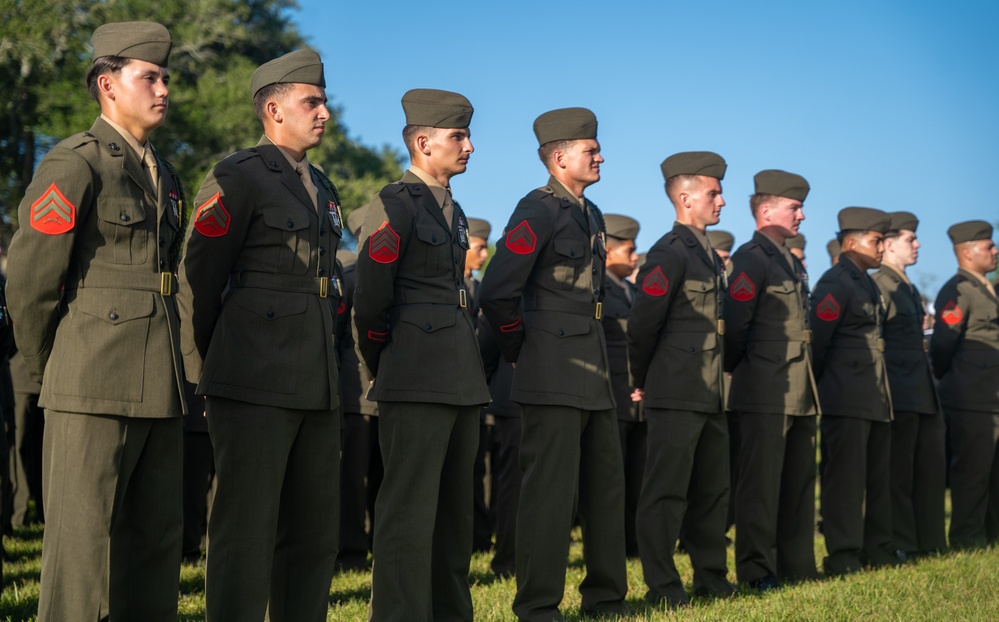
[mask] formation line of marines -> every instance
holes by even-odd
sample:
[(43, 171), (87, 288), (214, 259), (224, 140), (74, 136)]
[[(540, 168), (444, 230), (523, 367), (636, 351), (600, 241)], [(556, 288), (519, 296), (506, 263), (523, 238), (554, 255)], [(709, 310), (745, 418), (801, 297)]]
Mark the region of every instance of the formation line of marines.
[[(819, 577), (814, 554), (817, 429), (821, 426), (821, 503), (826, 575), (840, 575), (944, 551), (945, 421), (950, 434), (951, 548), (981, 547), (999, 538), (999, 298), (985, 275), (997, 269), (992, 226), (980, 220), (949, 228), (960, 270), (940, 291), (929, 342), (923, 300), (905, 272), (918, 259), (917, 216), (854, 206), (839, 211), (838, 261), (809, 289), (799, 229), (810, 184), (798, 174), (772, 169), (757, 173), (750, 203), (756, 231), (733, 253), (733, 236), (711, 229), (720, 219), (727, 162), (714, 152), (678, 152), (661, 162), (666, 194), (676, 213), (675, 226), (653, 244), (636, 276), (636, 220), (602, 213), (586, 196), (603, 162), (593, 111), (566, 107), (537, 116), (533, 127), (548, 180), (517, 203), (479, 284), (473, 274), (488, 258), (489, 223), (469, 217), (452, 195), (451, 179), (465, 172), (472, 152), (470, 101), (456, 92), (416, 88), (402, 96), (409, 169), (345, 222), (337, 187), (306, 155), (321, 142), (328, 119), (323, 62), (312, 50), (297, 50), (257, 67), (249, 88), (264, 134), (257, 144), (221, 159), (208, 174), (189, 209), (177, 173), (148, 140), (167, 117), (171, 34), (159, 23), (103, 24), (93, 35), (94, 61), (86, 81), (102, 112), (89, 130), (63, 140), (44, 157), (19, 208), (19, 228), (9, 250), (7, 297), (16, 340), (45, 409), (43, 550), (38, 620), (175, 620), (181, 559), (183, 419), (207, 416), (217, 487), (208, 530), (206, 608), (208, 621), (325, 621), (334, 571), (363, 566), (373, 536), (370, 620), (473, 620), (468, 573), (480, 514), (496, 513), (495, 573), (516, 578), (513, 614), (525, 622), (560, 620), (572, 528), (581, 525), (586, 574), (579, 588), (584, 616), (627, 615), (627, 556), (640, 556), (650, 604), (670, 608), (686, 605), (690, 596), (729, 597), (738, 591), (728, 578), (726, 532), (734, 519), (737, 582), (760, 592)], [(694, 573), (689, 594), (673, 561), (678, 541), (690, 555)], [(491, 449), (492, 504), (481, 502), (482, 457)], [(205, 405), (188, 413), (185, 378)], [(349, 231), (358, 241), (356, 254), (339, 250)], [(372, 508), (364, 497), (381, 480)]]

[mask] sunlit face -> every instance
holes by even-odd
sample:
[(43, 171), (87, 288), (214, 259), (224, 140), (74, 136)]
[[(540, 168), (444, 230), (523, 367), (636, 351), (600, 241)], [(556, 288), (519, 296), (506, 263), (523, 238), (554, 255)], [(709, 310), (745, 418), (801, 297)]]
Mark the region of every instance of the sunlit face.
[(797, 235), (800, 223), (805, 219), (802, 202), (791, 198), (776, 196), (760, 206), (761, 214), (767, 225), (778, 229), (783, 236), (790, 237)]
[(469, 236), (469, 248), (466, 252), (465, 268), (469, 271), (476, 271), (481, 269), (488, 257), (488, 244), (486, 240), (480, 237)]
[(169, 73), (168, 69), (146, 61), (131, 59), (120, 71), (103, 74), (98, 77), (99, 88), (103, 95), (102, 110), (114, 121), (138, 138), (144, 138), (153, 130), (165, 122), (169, 102), (168, 95)]
[(269, 112), (273, 113), (278, 123), (273, 127), (277, 135), (275, 142), (293, 151), (302, 153), (319, 145), (325, 132), (325, 124), (330, 118), (330, 112), (326, 105), (327, 99), (323, 88), (313, 85), (296, 83), (288, 90), (267, 104)]
[(720, 221), (720, 215), (722, 208), (726, 204), (722, 196), (722, 189), (720, 181), (714, 177), (704, 176), (697, 176), (696, 178), (688, 182), (685, 187), (678, 195), (685, 208), (685, 213), (688, 223), (700, 228), (716, 224)]
[(902, 229), (897, 236), (885, 239), (885, 248), (886, 254), (891, 254), (891, 263), (895, 263), (901, 267), (906, 267), (916, 264), (918, 257), (918, 250), (921, 246), (917, 239), (916, 235), (913, 231)]
[(873, 231), (867, 231), (862, 233), (854, 234), (848, 237), (843, 252), (850, 251), (853, 259), (864, 269), (870, 269), (879, 267), (882, 261), (884, 249), (883, 234)]
[(555, 152), (554, 156), (558, 164), (563, 167), (570, 180), (585, 187), (600, 181), (600, 164), (605, 161), (600, 152), (599, 142), (595, 139), (579, 139), (571, 142), (565, 150)]
[(616, 240), (608, 244), (606, 255), (606, 263), (607, 271), (622, 279), (627, 278), (635, 270), (638, 260), (638, 256), (634, 240)]
[(429, 151), (429, 164), (434, 170), (448, 178), (466, 172), (470, 155), (475, 151), (470, 139), (471, 134), (469, 128), (439, 128), (432, 131), (427, 137), (426, 146)]
[(999, 251), (992, 240), (977, 240), (971, 242), (963, 243), (967, 246), (961, 250), (968, 261), (968, 265), (974, 272), (984, 275), (997, 269), (997, 255)]

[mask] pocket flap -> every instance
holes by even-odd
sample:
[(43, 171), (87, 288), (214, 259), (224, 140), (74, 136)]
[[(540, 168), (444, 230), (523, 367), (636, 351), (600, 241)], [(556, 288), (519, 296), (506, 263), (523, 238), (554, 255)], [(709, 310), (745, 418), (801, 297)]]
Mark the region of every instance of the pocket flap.
[(556, 253), (563, 256), (573, 258), (582, 258), (585, 254), (586, 245), (579, 241), (567, 239), (557, 239), (553, 241), (553, 247)]
[(456, 315), (460, 312), (457, 308), (448, 306), (420, 305), (411, 305), (400, 310), (399, 321), (407, 323), (417, 327), (425, 332), (430, 333), (456, 325)]
[(439, 225), (417, 224), (416, 229), (417, 237), (425, 243), (433, 246), (437, 246), (443, 244), (447, 241), (448, 236)]
[(693, 292), (706, 292), (713, 291), (715, 288), (714, 282), (698, 281), (689, 279), (684, 281), (684, 289)]
[(300, 209), (288, 208), (280, 208), (278, 209), (269, 209), (264, 211), (263, 218), (265, 224), (270, 227), (287, 231), (297, 231), (309, 227), (310, 219), (309, 215)]
[(82, 288), (78, 290), (76, 299), (72, 305), (81, 312), (103, 320), (113, 325), (127, 321), (151, 316), (154, 310), (154, 294), (142, 291), (119, 290), (99, 288)]
[(690, 353), (702, 352), (712, 350), (717, 346), (717, 333), (670, 333), (666, 339), (666, 344), (670, 347)]
[(547, 332), (559, 337), (566, 337), (582, 335), (589, 333), (591, 329), (591, 317), (570, 314), (547, 312), (532, 314), (527, 323), (528, 328), (533, 328)]
[(98, 200), (98, 212), (101, 219), (106, 222), (122, 226), (132, 226), (145, 220), (146, 212), (142, 201), (128, 197), (106, 197)]
[(233, 303), (264, 320), (275, 320), (306, 312), (308, 303), (306, 295), (260, 295), (258, 290), (254, 295), (234, 298)]

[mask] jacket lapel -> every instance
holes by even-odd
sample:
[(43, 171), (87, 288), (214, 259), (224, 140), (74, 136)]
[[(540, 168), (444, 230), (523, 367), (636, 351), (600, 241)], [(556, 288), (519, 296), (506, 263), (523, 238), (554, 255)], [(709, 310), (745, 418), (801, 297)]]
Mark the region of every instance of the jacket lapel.
[[(422, 205), (450, 236), (450, 231), (442, 210), (442, 206), (438, 204), (429, 187), (415, 174), (407, 170), (404, 174), (401, 181), (408, 186), (411, 194), (415, 197), (419, 197), (419, 201)], [(454, 218), (458, 218), (456, 209)]]
[(783, 269), (796, 281), (800, 280), (799, 276), (795, 271), (792, 266), (788, 265), (786, 258), (779, 248), (777, 248), (775, 243), (764, 234), (758, 231), (754, 232), (754, 240), (762, 246), (769, 255), (776, 256), (778, 265)]
[(564, 209), (571, 209), (571, 216), (588, 236), (591, 230), (584, 214), (583, 209), (579, 204), (577, 197), (572, 197), (568, 191), (554, 176), (550, 176), (548, 183), (548, 187), (552, 189), (552, 193), (560, 202), (560, 206)]
[(147, 195), (147, 199), (158, 206), (158, 200), (154, 195), (150, 179), (143, 168), (138, 156), (118, 132), (102, 119), (98, 118), (90, 130), (98, 140), (102, 146), (112, 157), (121, 158), (122, 167), (131, 178)]
[(282, 185), (302, 203), (310, 212), (315, 213), (311, 198), (306, 190), (301, 178), (288, 161), (283, 152), (265, 135), (261, 138), (256, 147), (271, 171), (279, 172)]

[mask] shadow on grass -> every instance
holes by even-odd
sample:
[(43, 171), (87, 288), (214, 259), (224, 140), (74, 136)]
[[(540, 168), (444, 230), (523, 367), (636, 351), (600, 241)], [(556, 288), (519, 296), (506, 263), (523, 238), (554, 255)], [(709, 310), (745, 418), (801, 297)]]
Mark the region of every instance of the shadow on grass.
[(338, 606), (353, 601), (366, 602), (370, 602), (371, 590), (370, 583), (366, 583), (353, 589), (337, 589), (330, 594), (329, 599), (330, 606)]
[(3, 617), (2, 619), (12, 622), (24, 622), (35, 619), (37, 615), (38, 605), (38, 597), (29, 597), (12, 604), (4, 603), (3, 611), (0, 613)]

